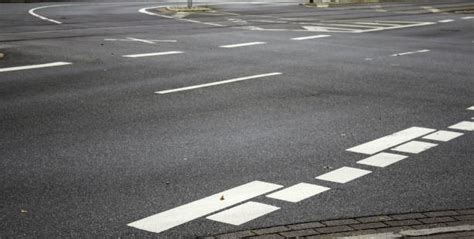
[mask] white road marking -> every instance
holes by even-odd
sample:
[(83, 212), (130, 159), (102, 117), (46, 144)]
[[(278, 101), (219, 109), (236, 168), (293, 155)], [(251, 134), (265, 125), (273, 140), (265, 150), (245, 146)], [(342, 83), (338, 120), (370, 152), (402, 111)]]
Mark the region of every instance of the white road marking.
[(347, 151), (371, 155), (384, 150), (403, 143), (425, 135), (435, 131), (435, 129), (426, 128), (420, 127), (412, 127), (395, 133), (363, 144), (347, 149)]
[(397, 147), (391, 149), (391, 150), (401, 152), (416, 154), (420, 153), (429, 149), (437, 146), (437, 144), (430, 143), (418, 141), (411, 141), (409, 142), (404, 144)]
[[(155, 6), (151, 7), (147, 7), (139, 9), (139, 12), (145, 14), (153, 16), (157, 16), (165, 18), (172, 19), (189, 22), (203, 24), (208, 25), (222, 27), (226, 25), (223, 25), (215, 23), (202, 22), (194, 20), (188, 19), (176, 18), (176, 17), (159, 14), (154, 12), (150, 12), (149, 9), (154, 9), (163, 7), (167, 7), (165, 6)], [(244, 4), (243, 2), (242, 4)], [(214, 5), (216, 5), (215, 3)]]
[(73, 64), (69, 62), (54, 62), (52, 63), (40, 64), (23, 66), (11, 67), (4, 68), (0, 68), (0, 72), (5, 72), (14, 71), (25, 70), (43, 68), (52, 67), (68, 65)]
[(474, 131), (474, 122), (468, 121), (463, 121), (449, 127), (447, 128), (454, 129), (468, 131)]
[(464, 20), (474, 19), (474, 16), (467, 16), (465, 17), (460, 18)]
[(135, 38), (132, 37), (128, 37), (124, 39), (104, 39), (104, 41), (117, 41), (132, 42), (136, 41), (137, 42), (141, 42), (151, 44), (156, 44), (158, 42), (177, 42), (177, 40), (150, 40)]
[(183, 91), (191, 90), (195, 89), (202, 88), (219, 85), (231, 83), (241, 81), (266, 77), (271, 76), (279, 75), (283, 74), (279, 72), (274, 72), (272, 73), (263, 74), (257, 75), (249, 76), (238, 78), (221, 81), (204, 84), (197, 85), (167, 90), (161, 91), (157, 91), (154, 93), (158, 94), (162, 94), (173, 93)]
[(455, 21), (452, 19), (446, 19), (444, 20), (440, 20), (437, 22), (442, 23), (447, 23)]
[(371, 173), (371, 171), (356, 168), (348, 167), (342, 167), (340, 168), (332, 171), (322, 175), (316, 177), (316, 179), (334, 182), (341, 183), (346, 183), (355, 179)]
[(455, 132), (449, 131), (441, 130), (423, 137), (423, 139), (427, 139), (437, 141), (446, 142), (461, 136), (464, 134), (462, 133)]
[(280, 209), (281, 208), (261, 203), (251, 201), (218, 213), (207, 217), (206, 218), (211, 220), (229, 224), (234, 225), (240, 225), (247, 222)]
[(421, 23), (417, 23), (405, 25), (389, 27), (378, 28), (365, 30), (358, 30), (354, 32), (357, 33), (361, 33), (377, 31), (388, 30), (400, 29), (414, 27), (432, 25), (437, 24), (433, 22), (423, 22)]
[(169, 51), (167, 52), (159, 52), (149, 53), (137, 54), (127, 55), (123, 55), (123, 57), (132, 58), (148, 57), (153, 56), (171, 55), (174, 54), (181, 54), (185, 52), (179, 51)]
[(437, 13), (442, 11), (440, 10), (430, 6), (421, 6), (421, 8), (422, 8), (429, 11), (433, 13)]
[(429, 52), (431, 51), (427, 49), (423, 49), (423, 50), (414, 51), (410, 52), (406, 52), (393, 54), (391, 55), (392, 57), (395, 56), (401, 56), (415, 54), (420, 53), (424, 53)]
[(408, 157), (406, 156), (397, 154), (389, 153), (382, 152), (382, 153), (377, 154), (357, 162), (358, 164), (362, 164), (371, 166), (380, 167), (385, 167), (402, 160)]
[(474, 110), (474, 106), (470, 106), (472, 107), (467, 108), (467, 110)]
[(299, 40), (297, 41), (304, 40), (312, 39), (323, 38), (329, 37), (332, 35), (316, 35), (312, 36), (308, 36), (302, 37), (291, 38), (291, 40)]
[(193, 220), (218, 211), (237, 204), (258, 196), (265, 194), (283, 187), (283, 186), (271, 183), (258, 181), (254, 181), (225, 191), (224, 191), (202, 199), (174, 208), (145, 218), (128, 224), (128, 226), (151, 232), (159, 233)]
[(313, 196), (326, 191), (330, 189), (330, 188), (325, 187), (313, 184), (304, 183), (300, 183), (281, 190), (268, 195), (266, 197), (272, 198), (276, 199), (295, 203)]
[(266, 42), (247, 42), (249, 43), (244, 43), (228, 45), (223, 45), (219, 47), (223, 48), (232, 48), (248, 46), (257, 45), (266, 44)]
[(29, 10), (28, 13), (33, 16), (41, 19), (47, 21), (57, 24), (62, 24), (62, 22), (52, 19), (45, 17), (34, 12), (37, 10), (46, 8), (57, 7), (68, 6), (77, 5), (79, 4), (61, 4), (59, 5), (51, 5), (39, 7), (34, 8)]

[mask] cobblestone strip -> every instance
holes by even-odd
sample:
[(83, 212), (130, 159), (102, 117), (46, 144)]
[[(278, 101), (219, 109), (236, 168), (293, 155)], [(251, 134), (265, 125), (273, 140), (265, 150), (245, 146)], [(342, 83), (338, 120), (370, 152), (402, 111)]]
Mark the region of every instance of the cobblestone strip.
[(403, 230), (424, 229), (452, 226), (467, 225), (474, 225), (474, 209), (461, 209), (459, 210), (453, 210), (435, 211), (387, 215), (372, 216), (366, 217), (346, 218), (334, 220), (327, 220), (286, 225), (282, 225), (268, 228), (262, 228), (235, 232), (204, 237), (200, 238), (207, 239), (232, 239), (236, 238), (255, 239), (304, 238), (310, 239), (331, 238), (381, 233), (397, 233)]

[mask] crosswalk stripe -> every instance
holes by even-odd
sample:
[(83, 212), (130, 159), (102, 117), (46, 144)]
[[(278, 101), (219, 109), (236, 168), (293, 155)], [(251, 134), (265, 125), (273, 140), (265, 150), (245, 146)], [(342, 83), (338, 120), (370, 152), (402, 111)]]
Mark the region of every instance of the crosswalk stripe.
[(280, 209), (281, 208), (270, 205), (251, 201), (218, 213), (207, 217), (207, 219), (233, 225), (240, 225), (242, 224)]

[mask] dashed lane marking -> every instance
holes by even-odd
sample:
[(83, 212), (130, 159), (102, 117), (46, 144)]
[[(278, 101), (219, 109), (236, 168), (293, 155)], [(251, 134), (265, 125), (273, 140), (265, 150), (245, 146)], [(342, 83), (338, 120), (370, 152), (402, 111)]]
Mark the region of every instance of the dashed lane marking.
[(165, 94), (178, 92), (191, 90), (219, 85), (231, 83), (253, 79), (261, 78), (266, 77), (278, 75), (279, 75), (283, 74), (279, 72), (272, 72), (274, 73), (270, 73), (257, 75), (243, 77), (232, 79), (221, 81), (204, 84), (197, 85), (168, 90), (158, 91), (154, 92), (157, 94)]
[(322, 175), (316, 177), (316, 179), (333, 182), (340, 183), (346, 183), (355, 179), (371, 173), (371, 171), (356, 168), (348, 167), (342, 167), (340, 168), (332, 171)]
[(468, 131), (474, 131), (474, 122), (468, 121), (463, 121), (449, 127), (447, 128), (454, 129)]
[(409, 141), (433, 132), (436, 130), (434, 129), (419, 127), (412, 127), (395, 133), (357, 146), (347, 149), (347, 151), (371, 155)]
[(155, 44), (159, 42), (170, 43), (174, 43), (178, 41), (176, 40), (151, 40), (141, 39), (132, 37), (128, 37), (124, 39), (104, 39), (104, 41), (114, 41), (131, 42), (140, 42), (150, 44)]
[(474, 19), (474, 16), (465, 16), (467, 17), (463, 17), (460, 19), (465, 20)]
[(4, 68), (0, 68), (0, 72), (5, 72), (16, 71), (34, 69), (43, 68), (60, 66), (69, 65), (73, 63), (67, 62), (54, 62), (52, 63), (40, 64), (23, 66), (11, 67)]
[(207, 217), (207, 219), (233, 225), (240, 225), (242, 224), (280, 209), (281, 208), (270, 205), (251, 201), (218, 213)]
[(199, 200), (171, 209), (145, 218), (128, 224), (128, 226), (147, 231), (158, 233), (180, 225), (193, 220), (243, 202), (255, 197), (265, 194), (283, 187), (280, 185), (259, 181), (254, 181), (222, 192), (221, 192)]
[(437, 22), (442, 23), (447, 23), (455, 21), (452, 19), (446, 19), (444, 20), (440, 20)]
[(166, 55), (181, 54), (185, 52), (179, 51), (169, 51), (167, 52), (161, 52), (147, 53), (139, 54), (123, 55), (123, 57), (130, 58), (138, 58), (142, 57), (159, 56)]
[(61, 4), (59, 5), (51, 5), (39, 7), (34, 8), (29, 10), (28, 13), (33, 16), (52, 23), (58, 24), (62, 24), (62, 22), (52, 19), (45, 17), (34, 12), (37, 10), (46, 8), (59, 7), (67, 6), (80, 5), (78, 4)]
[(446, 142), (461, 136), (464, 134), (462, 133), (455, 132), (449, 131), (441, 130), (423, 137), (423, 139), (427, 139), (437, 141)]
[(309, 36), (301, 37), (291, 38), (291, 40), (295, 40), (299, 41), (304, 40), (315, 39), (322, 38), (331, 37), (331, 35), (312, 35), (314, 36)]
[(266, 42), (249, 42), (247, 43), (241, 43), (237, 44), (225, 45), (219, 46), (222, 48), (233, 48), (249, 46), (257, 45), (266, 44)]
[(400, 152), (416, 154), (420, 153), (429, 149), (437, 146), (437, 144), (430, 143), (418, 141), (411, 141), (409, 142), (399, 146), (392, 149), (391, 150)]
[(387, 153), (383, 152), (372, 156), (359, 161), (356, 163), (377, 167), (382, 167), (382, 168), (390, 165), (402, 160), (408, 158), (408, 156), (390, 153)]
[(442, 11), (441, 10), (430, 6), (421, 6), (421, 8), (422, 8), (429, 11), (430, 12), (434, 13), (438, 13)]
[(470, 106), (472, 107), (467, 108), (467, 110), (474, 110), (474, 106)]
[(397, 56), (412, 55), (412, 54), (423, 53), (430, 52), (430, 50), (426, 49), (421, 50), (408, 52), (406, 52), (393, 54), (391, 55), (392, 57)]
[(268, 195), (266, 197), (295, 203), (316, 195), (320, 193), (324, 192), (330, 189), (326, 187), (313, 184), (305, 183), (300, 183), (281, 190)]

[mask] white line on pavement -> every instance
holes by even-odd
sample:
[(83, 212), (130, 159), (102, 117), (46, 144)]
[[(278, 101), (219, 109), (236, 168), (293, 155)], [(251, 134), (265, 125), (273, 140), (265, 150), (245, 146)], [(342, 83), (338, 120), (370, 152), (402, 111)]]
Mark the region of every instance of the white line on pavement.
[(390, 56), (401, 56), (414, 54), (419, 53), (424, 53), (429, 52), (431, 51), (427, 49), (423, 49), (423, 50), (414, 51), (410, 52), (406, 52), (393, 54)]
[(52, 19), (45, 17), (34, 12), (37, 10), (46, 8), (57, 7), (68, 6), (77, 5), (79, 4), (61, 4), (59, 5), (51, 5), (39, 7), (34, 8), (29, 10), (28, 12), (29, 14), (41, 19), (47, 21), (57, 24), (62, 24), (62, 22)]
[(384, 150), (411, 140), (425, 135), (431, 133), (435, 131), (435, 129), (426, 128), (420, 127), (412, 127), (395, 133), (357, 146), (347, 149), (347, 151), (371, 155)]
[(11, 67), (4, 68), (0, 68), (0, 72), (5, 72), (14, 71), (25, 70), (41, 68), (53, 67), (67, 65), (73, 64), (69, 62), (54, 62), (52, 63), (40, 64), (23, 66)]
[(465, 17), (460, 18), (464, 20), (474, 19), (474, 16), (467, 16)]
[(429, 149), (437, 146), (437, 144), (430, 143), (418, 141), (411, 141), (409, 142), (392, 149), (394, 151), (416, 154), (420, 153)]
[(202, 88), (219, 85), (230, 83), (247, 80), (265, 77), (279, 75), (283, 74), (279, 72), (274, 72), (272, 73), (271, 73), (256, 75), (238, 78), (221, 81), (204, 84), (197, 85), (186, 87), (161, 91), (157, 91), (154, 93), (158, 94), (162, 94), (173, 93), (183, 91), (191, 90), (195, 89)]
[(385, 167), (404, 159), (408, 157), (406, 156), (397, 154), (389, 153), (382, 152), (372, 156), (359, 161), (357, 163), (371, 166), (380, 167)]
[(145, 218), (128, 224), (129, 226), (148, 231), (158, 233), (180, 225), (201, 217), (218, 211), (272, 191), (279, 189), (284, 186), (258, 181), (254, 181), (225, 191), (224, 191), (202, 199), (165, 211)]
[(437, 13), (442, 11), (440, 10), (430, 6), (421, 6), (421, 8), (422, 8), (429, 11), (433, 13)]
[(325, 187), (313, 184), (304, 183), (300, 183), (265, 196), (267, 197), (276, 199), (295, 203), (313, 196), (326, 191), (330, 189), (330, 188)]
[(463, 121), (449, 127), (447, 128), (454, 129), (468, 131), (474, 131), (474, 122), (468, 121)]
[(171, 55), (174, 54), (181, 54), (185, 52), (179, 51), (169, 51), (167, 52), (159, 52), (149, 53), (137, 54), (127, 55), (123, 55), (123, 57), (132, 58), (148, 57), (153, 56)]
[(266, 42), (247, 42), (249, 43), (244, 43), (228, 45), (223, 45), (219, 47), (223, 48), (232, 48), (248, 46), (257, 45), (266, 44)]
[(218, 213), (207, 217), (207, 219), (233, 225), (240, 225), (247, 222), (272, 212), (280, 209), (281, 208), (261, 203), (251, 201)]
[(348, 167), (343, 167), (338, 169), (337, 169), (322, 175), (316, 177), (316, 179), (334, 182), (341, 183), (346, 183), (355, 179), (371, 173), (371, 171), (356, 168)]
[(446, 19), (444, 20), (440, 20), (437, 22), (442, 23), (447, 23), (455, 21), (452, 19)]
[(427, 139), (437, 141), (446, 142), (461, 136), (464, 134), (462, 133), (455, 132), (449, 131), (441, 130), (423, 137), (423, 139)]
[(302, 37), (291, 38), (291, 40), (299, 40), (297, 41), (302, 40), (314, 39), (321, 38), (329, 37), (332, 35), (316, 35), (312, 36), (308, 36)]
[(362, 30), (353, 31), (356, 33), (361, 33), (377, 31), (386, 30), (390, 30), (406, 28), (422, 26), (433, 25), (437, 23), (431, 22), (422, 22), (424, 23), (419, 23), (407, 25), (398, 26), (390, 27), (378, 28), (374, 29)]
[(467, 108), (467, 110), (473, 110), (474, 112), (474, 106), (470, 106), (472, 107)]

